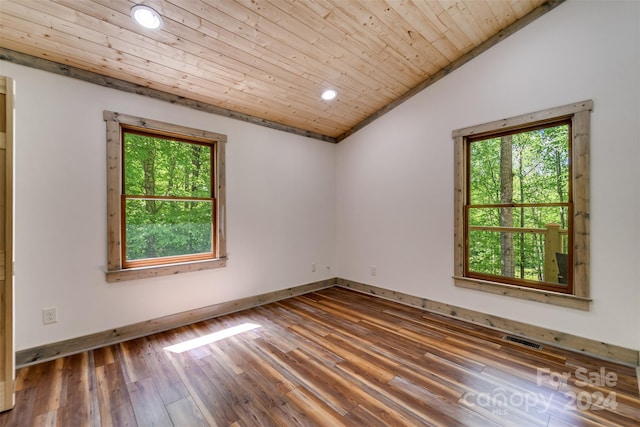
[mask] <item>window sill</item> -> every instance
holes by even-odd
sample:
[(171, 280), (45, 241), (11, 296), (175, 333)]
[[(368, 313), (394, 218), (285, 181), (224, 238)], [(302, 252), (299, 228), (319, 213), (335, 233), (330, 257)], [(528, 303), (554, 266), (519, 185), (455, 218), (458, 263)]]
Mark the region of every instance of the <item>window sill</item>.
[(522, 287), (463, 277), (453, 276), (455, 286), (465, 288), (523, 299), (555, 305), (581, 310), (589, 311), (591, 299), (574, 295)]
[(218, 268), (226, 267), (227, 258), (218, 258), (218, 259), (171, 264), (167, 265), (144, 267), (125, 269), (106, 271), (105, 274), (107, 282), (111, 283), (169, 275)]

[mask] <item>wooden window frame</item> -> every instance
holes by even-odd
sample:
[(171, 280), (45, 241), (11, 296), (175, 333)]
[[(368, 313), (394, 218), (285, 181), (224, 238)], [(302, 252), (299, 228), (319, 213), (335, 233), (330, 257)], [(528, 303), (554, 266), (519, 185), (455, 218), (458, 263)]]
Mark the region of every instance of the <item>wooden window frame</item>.
[[(583, 310), (589, 310), (591, 300), (589, 294), (590, 237), (589, 214), (589, 180), (590, 112), (593, 108), (593, 100), (585, 101), (461, 129), (453, 131), (455, 171), (454, 194), (454, 282), (455, 286)], [(570, 151), (570, 185), (572, 190), (573, 200), (570, 210), (572, 221), (572, 229), (569, 239), (571, 250), (569, 274), (572, 278), (573, 285), (570, 293), (559, 292), (544, 286), (535, 287), (504, 283), (475, 274), (469, 275), (467, 265), (466, 240), (466, 214), (468, 198), (468, 184), (467, 179), (469, 164), (467, 148), (470, 140), (476, 140), (481, 136), (510, 132), (514, 130), (554, 124), (563, 120), (571, 120)]]
[[(106, 123), (107, 161), (107, 216), (108, 264), (106, 274), (107, 282), (115, 282), (153, 277), (216, 268), (225, 267), (227, 258), (226, 247), (226, 226), (225, 155), (226, 135), (104, 110), (103, 117)], [(207, 145), (212, 148), (212, 166), (214, 173), (212, 177), (213, 219), (213, 253), (161, 258), (150, 261), (125, 262), (123, 234), (124, 227), (123, 160), (123, 140), (125, 132), (129, 132), (152, 136), (166, 137), (184, 142)]]

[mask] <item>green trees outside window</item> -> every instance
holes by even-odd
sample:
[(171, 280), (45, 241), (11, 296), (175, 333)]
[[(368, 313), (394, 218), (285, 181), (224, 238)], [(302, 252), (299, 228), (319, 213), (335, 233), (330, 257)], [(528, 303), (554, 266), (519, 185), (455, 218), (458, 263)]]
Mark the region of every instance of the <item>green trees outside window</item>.
[(103, 118), (106, 124), (107, 222), (107, 259), (106, 278), (109, 283), (199, 271), (225, 267), (227, 262), (226, 215), (226, 167), (225, 156), (227, 139), (226, 135), (204, 130), (111, 111), (103, 111)]
[(571, 215), (570, 157), (571, 121), (566, 119), (542, 126), (516, 129), (512, 131), (467, 138), (467, 173), (466, 232), (467, 276), (522, 284), (535, 287), (550, 288), (562, 292), (571, 290), (571, 276), (566, 266), (570, 257)]
[(214, 225), (215, 202), (213, 191), (213, 149), (211, 145), (161, 136), (123, 128), (123, 188), (122, 195), (124, 231), (124, 266), (153, 263), (158, 258), (193, 256), (212, 256), (214, 249)]

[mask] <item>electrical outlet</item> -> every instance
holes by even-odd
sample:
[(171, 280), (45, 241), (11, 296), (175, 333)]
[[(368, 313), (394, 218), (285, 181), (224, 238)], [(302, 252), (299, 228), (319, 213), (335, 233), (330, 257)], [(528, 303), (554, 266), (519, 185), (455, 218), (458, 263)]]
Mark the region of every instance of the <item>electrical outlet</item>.
[(376, 276), (377, 274), (377, 270), (376, 266), (371, 266), (371, 268), (370, 272), (371, 276)]
[(311, 272), (316, 272), (316, 263), (312, 263), (311, 266)]
[(49, 324), (58, 322), (57, 317), (57, 310), (54, 306), (49, 308), (45, 308), (42, 310), (43, 318), (43, 324)]

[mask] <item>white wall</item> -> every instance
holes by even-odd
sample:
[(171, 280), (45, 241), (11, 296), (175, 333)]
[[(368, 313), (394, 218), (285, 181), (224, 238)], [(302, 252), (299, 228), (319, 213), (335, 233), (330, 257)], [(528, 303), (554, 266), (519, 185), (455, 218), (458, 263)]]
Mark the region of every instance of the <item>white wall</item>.
[[(16, 350), (20, 350), (221, 302), (268, 292), (335, 276), (335, 145), (305, 138), (127, 93), (109, 89), (6, 62), (0, 62), (0, 73), (16, 80), (15, 249), (16, 268), (15, 287)], [(229, 259), (227, 268), (113, 284), (105, 283), (106, 253), (106, 159), (105, 125), (101, 114), (105, 109), (227, 134), (227, 236)], [(57, 306), (59, 323), (42, 325), (42, 307)], [(318, 265), (317, 273), (310, 272), (312, 261)]]
[[(640, 3), (569, 0), (339, 144), (337, 175), (337, 256), (339, 277), (361, 282), (634, 349), (640, 349), (640, 218), (640, 143)], [(591, 177), (591, 282), (592, 310), (586, 312), (459, 288), (453, 285), (453, 153), (452, 130), (571, 103), (593, 98)], [(371, 266), (377, 266), (377, 276), (370, 275)]]

